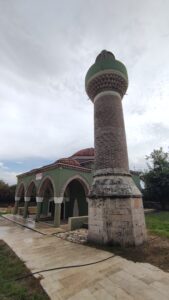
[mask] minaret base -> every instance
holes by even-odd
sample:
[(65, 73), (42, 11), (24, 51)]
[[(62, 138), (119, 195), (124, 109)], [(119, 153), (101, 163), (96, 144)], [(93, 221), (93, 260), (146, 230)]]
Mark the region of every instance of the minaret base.
[(133, 198), (135, 197), (121, 198), (107, 198), (102, 198), (88, 199), (89, 218), (89, 222), (88, 241), (91, 242), (104, 245), (105, 244), (117, 244), (123, 246), (136, 246), (141, 244), (147, 240), (143, 205), (141, 197)]

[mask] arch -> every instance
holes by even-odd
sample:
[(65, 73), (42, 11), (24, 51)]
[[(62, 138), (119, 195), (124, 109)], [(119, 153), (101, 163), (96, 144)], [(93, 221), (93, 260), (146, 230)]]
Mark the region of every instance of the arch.
[(50, 183), (53, 189), (54, 194), (55, 196), (55, 185), (53, 179), (49, 176), (45, 176), (47, 177), (44, 177), (39, 187), (37, 194), (39, 197), (43, 197), (45, 189), (46, 189), (46, 187), (50, 186)]
[[(65, 220), (69, 219), (69, 217), (81, 216), (89, 214), (88, 213), (88, 203), (86, 198), (87, 198), (89, 191), (89, 185), (84, 178), (78, 175), (76, 175), (71, 177), (66, 181), (61, 190), (60, 197), (62, 197), (63, 201), (61, 205), (61, 220)], [(67, 199), (67, 195), (68, 197), (70, 199)]]
[(18, 186), (16, 191), (16, 195), (14, 196), (19, 197), (24, 197), (25, 195), (25, 190), (26, 192), (25, 185), (22, 181)]
[(32, 180), (28, 186), (28, 187), (25, 194), (26, 194), (26, 197), (31, 197), (33, 192), (34, 188), (37, 189), (36, 185), (34, 180)]
[(47, 177), (44, 177), (39, 187), (37, 195), (39, 196), (37, 197), (42, 197), (43, 200), (41, 206), (40, 216), (41, 220), (43, 218), (44, 221), (54, 220), (54, 215), (55, 209), (54, 200), (55, 186), (53, 180), (50, 176), (45, 176)]
[(80, 175), (76, 175), (74, 176), (69, 178), (63, 186), (60, 193), (60, 196), (63, 197), (67, 187), (69, 184), (70, 183), (74, 180), (75, 180), (79, 181), (82, 185), (84, 189), (86, 197), (88, 196), (89, 190), (89, 185), (87, 181), (81, 176)]

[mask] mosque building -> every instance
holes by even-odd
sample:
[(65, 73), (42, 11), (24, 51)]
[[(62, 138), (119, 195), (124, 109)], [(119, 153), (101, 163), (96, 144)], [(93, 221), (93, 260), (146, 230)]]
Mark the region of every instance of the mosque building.
[[(15, 199), (15, 209), (14, 213), (17, 214), (19, 207), (22, 207), (23, 218), (27, 218), (29, 215), (31, 207), (36, 207), (34, 218), (38, 221), (44, 221), (49, 222), (56, 227), (60, 227), (60, 223), (66, 223), (70, 217), (84, 216), (88, 216), (88, 195), (93, 178), (92, 174), (94, 166), (94, 148), (87, 148), (74, 153), (71, 157), (59, 159), (53, 163), (24, 173), (17, 176), (17, 185)], [(133, 171), (131, 171), (132, 176), (139, 189), (141, 188), (138, 173)]]

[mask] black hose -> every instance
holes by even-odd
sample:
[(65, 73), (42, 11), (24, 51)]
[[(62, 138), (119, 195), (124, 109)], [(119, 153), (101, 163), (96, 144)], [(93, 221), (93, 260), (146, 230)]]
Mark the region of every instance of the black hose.
[(89, 263), (83, 264), (74, 265), (66, 266), (56, 267), (42, 270), (27, 274), (23, 276), (19, 277), (13, 280), (16, 281), (21, 280), (37, 274), (51, 271), (59, 270), (63, 269), (76, 268), (88, 266), (100, 263), (110, 259), (116, 256), (114, 255), (112, 255), (107, 258), (97, 261)]
[(58, 270), (73, 268), (76, 268), (88, 266), (100, 263), (110, 259), (116, 256), (114, 255), (112, 255), (107, 258), (94, 262), (83, 264), (75, 265), (65, 266), (57, 267), (46, 269), (41, 270), (31, 273), (29, 273), (20, 277), (15, 278), (17, 279), (5, 280), (5, 282), (18, 281), (32, 276), (40, 273), (48, 272)]

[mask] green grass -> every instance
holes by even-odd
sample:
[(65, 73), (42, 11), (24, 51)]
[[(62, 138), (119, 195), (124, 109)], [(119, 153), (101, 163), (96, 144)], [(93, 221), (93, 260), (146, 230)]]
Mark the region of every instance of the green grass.
[(169, 212), (164, 212), (165, 211), (161, 212), (157, 212), (146, 214), (145, 218), (146, 220), (146, 224), (148, 229), (151, 233), (156, 234), (162, 237), (166, 237), (169, 238)]
[(44, 291), (40, 285), (39, 280), (33, 277), (30, 277), (24, 280), (14, 281), (14, 279), (23, 275), (29, 273), (29, 271), (24, 264), (6, 244), (2, 241), (0, 241), (0, 299), (3, 300), (49, 300), (49, 298)]

